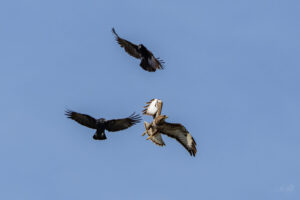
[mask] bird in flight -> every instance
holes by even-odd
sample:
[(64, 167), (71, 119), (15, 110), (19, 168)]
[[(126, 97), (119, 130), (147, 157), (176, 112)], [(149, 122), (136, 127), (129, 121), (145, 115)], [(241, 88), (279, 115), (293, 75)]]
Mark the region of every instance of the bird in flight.
[(98, 140), (103, 140), (107, 139), (105, 134), (105, 130), (112, 132), (120, 131), (128, 128), (140, 122), (141, 118), (140, 115), (134, 113), (128, 117), (127, 118), (115, 119), (107, 120), (103, 118), (96, 119), (88, 115), (75, 112), (70, 110), (65, 110), (65, 115), (69, 118), (76, 121), (77, 122), (82, 125), (92, 129), (96, 129), (96, 131), (94, 135), (93, 134), (93, 139)]
[(144, 122), (145, 127), (146, 131), (142, 134), (144, 135), (146, 133), (150, 136), (146, 139), (150, 139), (153, 142), (158, 145), (163, 146), (165, 145), (163, 140), (162, 139), (161, 134), (163, 134), (175, 139), (189, 152), (191, 156), (195, 156), (197, 151), (196, 147), (196, 143), (194, 139), (191, 135), (183, 125), (178, 123), (169, 123), (164, 120), (168, 118), (168, 116), (160, 114), (162, 107), (162, 101), (157, 99), (152, 99), (145, 108), (146, 108), (143, 112), (143, 114), (148, 115), (152, 115), (155, 119), (151, 122), (153, 123)]
[[(161, 114), (162, 106), (163, 104), (161, 100), (157, 99), (153, 99), (146, 103), (148, 105), (144, 106), (143, 114), (153, 116), (153, 119)], [(147, 132), (147, 134), (150, 138), (151, 134), (152, 136), (150, 139), (151, 141), (157, 145), (162, 146), (166, 145), (165, 144), (160, 133), (158, 132), (155, 133), (157, 134), (153, 134), (154, 130), (154, 129), (151, 125), (151, 124), (145, 121), (144, 124), (145, 129), (146, 131), (141, 135), (144, 136)]]
[(158, 69), (163, 69), (163, 67), (164, 61), (158, 58), (155, 58), (151, 51), (150, 51), (142, 44), (137, 45), (130, 42), (126, 40), (119, 37), (114, 28), (112, 28), (112, 31), (115, 36), (116, 41), (118, 42), (121, 47), (123, 47), (128, 54), (138, 59), (141, 59), (140, 66), (145, 70), (151, 72), (155, 72), (157, 68)]

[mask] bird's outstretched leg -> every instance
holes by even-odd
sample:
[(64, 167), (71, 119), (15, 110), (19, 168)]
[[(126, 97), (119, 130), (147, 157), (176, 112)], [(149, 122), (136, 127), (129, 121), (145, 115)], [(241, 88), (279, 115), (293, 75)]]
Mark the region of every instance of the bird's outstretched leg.
[(152, 137), (158, 133), (158, 131), (156, 130), (151, 132), (153, 133), (146, 139), (148, 140), (152, 138)]
[(147, 133), (149, 135), (150, 135), (149, 132), (150, 127), (151, 129), (151, 124), (145, 121), (144, 123), (145, 129), (145, 130), (142, 135), (143, 136)]
[(147, 130), (143, 132), (142, 136), (144, 136), (147, 132)]

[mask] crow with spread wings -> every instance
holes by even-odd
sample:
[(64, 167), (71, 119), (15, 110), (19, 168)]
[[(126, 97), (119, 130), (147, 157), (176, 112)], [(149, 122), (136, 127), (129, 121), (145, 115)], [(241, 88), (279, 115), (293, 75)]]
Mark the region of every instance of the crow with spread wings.
[(128, 54), (138, 59), (142, 59), (141, 60), (140, 66), (145, 70), (151, 72), (155, 72), (157, 68), (158, 69), (163, 69), (163, 67), (164, 61), (160, 60), (159, 58), (155, 58), (151, 51), (150, 51), (142, 44), (137, 45), (130, 42), (126, 40), (119, 37), (114, 28), (112, 28), (112, 31), (115, 36), (116, 40), (119, 44), (122, 48), (123, 47)]
[(146, 131), (143, 134), (143, 135), (147, 133), (149, 137), (146, 139), (149, 139), (156, 144), (160, 146), (164, 146), (165, 144), (163, 140), (162, 139), (161, 134), (163, 134), (175, 139), (189, 152), (191, 156), (195, 156), (197, 151), (196, 147), (196, 143), (194, 139), (184, 126), (178, 123), (169, 123), (164, 120), (169, 117), (165, 115), (161, 115), (162, 103), (162, 101), (158, 99), (152, 99), (151, 101), (146, 104), (149, 104), (145, 106), (145, 111), (144, 109), (143, 114), (153, 116), (154, 120), (153, 119), (152, 123), (144, 122), (145, 127)]
[(103, 118), (96, 119), (88, 115), (75, 112), (68, 110), (65, 113), (67, 117), (77, 122), (82, 125), (92, 129), (96, 129), (96, 133), (94, 134), (93, 139), (98, 140), (104, 140), (106, 139), (105, 130), (112, 132), (123, 130), (128, 128), (140, 122), (141, 118), (140, 115), (134, 113), (128, 117), (127, 118), (117, 119), (107, 120)]

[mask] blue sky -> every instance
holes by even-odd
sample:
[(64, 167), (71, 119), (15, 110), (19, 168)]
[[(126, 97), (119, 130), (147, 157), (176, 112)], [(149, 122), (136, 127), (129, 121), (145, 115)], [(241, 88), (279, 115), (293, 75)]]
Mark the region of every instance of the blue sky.
[[(0, 75), (1, 105), (0, 176), (0, 199), (113, 199), (174, 200), (181, 199), (234, 200), (299, 199), (300, 179), (300, 122), (299, 63), (300, 47), (300, 2), (295, 0), (211, 1), (96, 1), (56, 0), (48, 1), (26, 0), (7, 1), (0, 1)], [(194, 159), (175, 140), (165, 137), (166, 146), (161, 148), (142, 137), (143, 123), (121, 132), (107, 133), (108, 141), (92, 141), (93, 131), (66, 118), (63, 111), (67, 108), (97, 117), (113, 118), (129, 116), (133, 111), (140, 112), (146, 101), (157, 97), (164, 101), (163, 113), (169, 116), (168, 122), (180, 122), (190, 131), (198, 145), (198, 154)], [(145, 72), (139, 66), (139, 61), (127, 55), (116, 43), (111, 32), (113, 26), (119, 35), (135, 43), (142, 43), (156, 55), (165, 60), (166, 64), (165, 70), (154, 73)], [(144, 120), (150, 121), (150, 117), (144, 116)]]

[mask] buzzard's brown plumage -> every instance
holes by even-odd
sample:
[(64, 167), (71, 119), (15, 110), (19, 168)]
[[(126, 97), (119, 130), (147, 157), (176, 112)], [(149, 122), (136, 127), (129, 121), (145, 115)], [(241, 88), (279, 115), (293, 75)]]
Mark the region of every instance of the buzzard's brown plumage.
[(153, 128), (150, 126), (152, 125), (147, 122), (144, 122), (145, 130), (147, 130), (143, 133), (146, 134), (146, 132), (148, 136), (149, 136), (153, 135), (153, 136), (151, 137), (151, 141), (155, 144), (159, 146), (164, 146), (165, 144), (160, 133), (155, 134), (154, 136), (153, 134)]
[(169, 123), (164, 120), (168, 117), (165, 115), (161, 115), (162, 105), (163, 104), (161, 100), (157, 99), (152, 99), (151, 101), (147, 102), (147, 104), (144, 108), (143, 114), (153, 116), (154, 120), (153, 119), (152, 123), (144, 122), (145, 128), (146, 130), (143, 135), (147, 133), (149, 137), (146, 139), (151, 139), (151, 141), (158, 145), (163, 146), (164, 144), (163, 140), (162, 139), (161, 134), (164, 134), (175, 139), (189, 152), (191, 156), (195, 156), (197, 151), (196, 147), (196, 143), (192, 136), (191, 135), (186, 129), (183, 125), (176, 123)]
[[(144, 106), (143, 114), (152, 116), (154, 118), (160, 115), (161, 113), (162, 108), (163, 104), (161, 100), (159, 99), (153, 99), (146, 103), (148, 105)], [(146, 131), (142, 134), (144, 135), (147, 133), (148, 136), (151, 136), (152, 134), (151, 141), (157, 145), (162, 146), (166, 145), (165, 144), (160, 133), (158, 133), (158, 132), (153, 135), (154, 132), (156, 132), (148, 122), (144, 122), (145, 129)]]
[(184, 148), (189, 152), (191, 156), (195, 156), (197, 152), (196, 145), (196, 143), (194, 139), (184, 126), (178, 123), (171, 123), (165, 122), (165, 119), (168, 117), (164, 115), (162, 116), (158, 116), (162, 119), (158, 120), (155, 119), (156, 122), (156, 126), (155, 126), (158, 132), (159, 132), (175, 139), (180, 143), (181, 143)]

